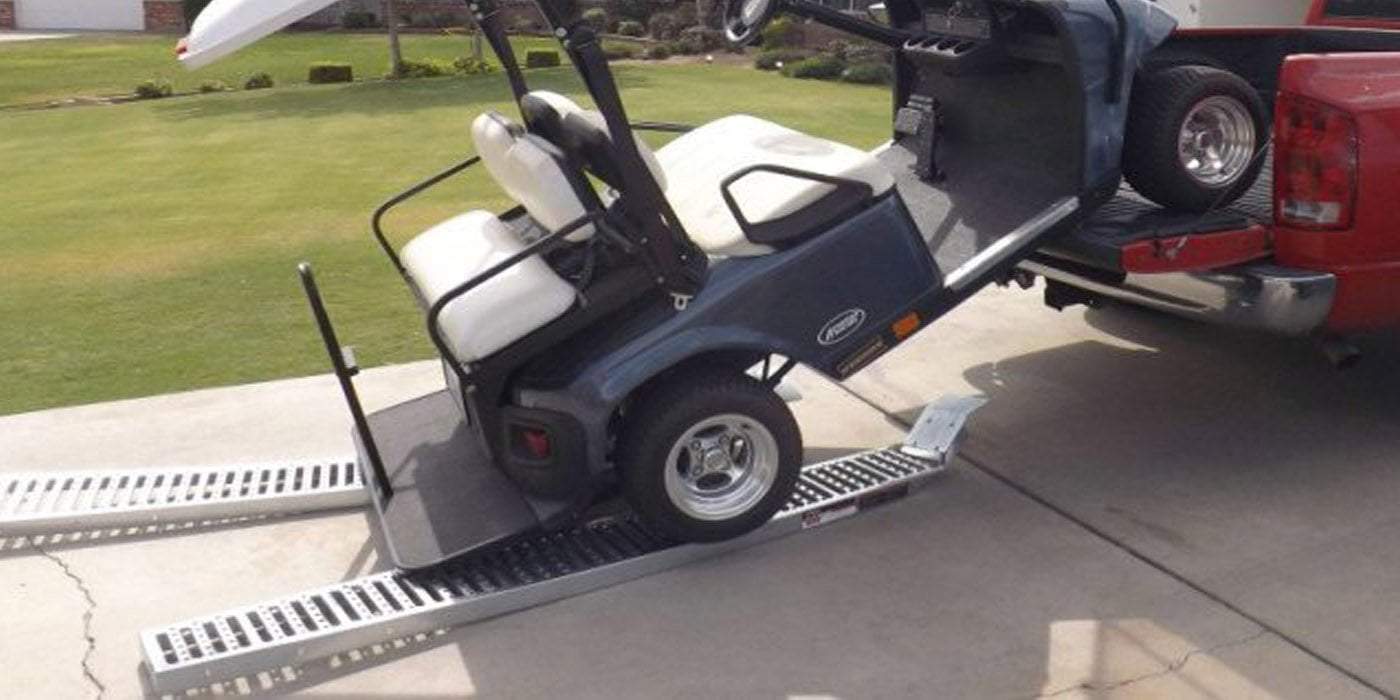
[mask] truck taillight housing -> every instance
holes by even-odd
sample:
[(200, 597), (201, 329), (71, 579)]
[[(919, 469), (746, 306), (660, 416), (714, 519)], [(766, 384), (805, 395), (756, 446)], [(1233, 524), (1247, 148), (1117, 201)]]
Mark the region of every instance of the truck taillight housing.
[(1347, 112), (1313, 100), (1285, 93), (1279, 96), (1276, 109), (1274, 194), (1276, 221), (1283, 226), (1316, 229), (1345, 229), (1351, 226), (1356, 201), (1358, 162), (1358, 140), (1356, 123)]

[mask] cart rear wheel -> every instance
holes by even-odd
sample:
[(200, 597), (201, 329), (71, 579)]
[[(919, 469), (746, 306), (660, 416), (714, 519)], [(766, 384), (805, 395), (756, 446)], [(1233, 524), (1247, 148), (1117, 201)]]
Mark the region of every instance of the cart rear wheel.
[(1252, 86), (1234, 73), (1213, 67), (1190, 65), (1170, 67), (1143, 75), (1134, 88), (1123, 157), (1123, 175), (1139, 193), (1165, 207), (1193, 211), (1204, 211), (1231, 203), (1251, 187), (1265, 162), (1261, 153), (1270, 135), (1265, 106)]
[(723, 540), (739, 536), (764, 524), (789, 499), (801, 469), (802, 442), (798, 426), (786, 404), (772, 390), (747, 375), (730, 372), (706, 371), (673, 380), (650, 392), (629, 411), (630, 417), (621, 434), (617, 454), (624, 495), (631, 506), (658, 532), (676, 540), (698, 542)]

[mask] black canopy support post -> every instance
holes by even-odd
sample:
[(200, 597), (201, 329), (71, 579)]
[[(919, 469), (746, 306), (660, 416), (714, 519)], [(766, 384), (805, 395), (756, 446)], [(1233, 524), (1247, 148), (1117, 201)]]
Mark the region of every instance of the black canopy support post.
[(308, 301), (350, 412), (366, 456), (369, 460), (375, 481), (385, 500), (393, 497), (393, 489), (352, 380), (358, 369), (350, 366), (338, 341), (318, 289), (311, 266), (304, 261), (297, 267)]
[(606, 58), (592, 28), (575, 17), (567, 16), (557, 4), (548, 0), (537, 0), (537, 4), (579, 72), (607, 126), (612, 147), (621, 165), (623, 211), (642, 229), (641, 238), (636, 241), (645, 251), (661, 287), (679, 299), (692, 297), (703, 286), (708, 266), (708, 259), (689, 238), (637, 148), (629, 121)]
[(1110, 47), (1110, 63), (1107, 87), (1108, 92), (1107, 101), (1111, 104), (1116, 104), (1121, 101), (1122, 83), (1126, 57), (1128, 34), (1128, 25), (1126, 15), (1118, 0), (1105, 0), (1108, 7), (1115, 17), (1116, 35)]
[(517, 61), (503, 23), (497, 0), (468, 0), (468, 4), (478, 28), (483, 34), (501, 63), (510, 85), (517, 104), (528, 91), (528, 86)]

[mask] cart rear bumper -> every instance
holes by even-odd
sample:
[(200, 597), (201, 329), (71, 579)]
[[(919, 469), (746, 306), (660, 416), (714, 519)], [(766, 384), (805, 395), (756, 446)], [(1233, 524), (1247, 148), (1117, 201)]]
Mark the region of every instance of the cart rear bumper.
[(1292, 336), (1307, 335), (1323, 328), (1333, 307), (1337, 292), (1337, 278), (1332, 274), (1282, 267), (1267, 263), (1254, 263), (1217, 270), (1150, 274), (1127, 273), (1116, 283), (1077, 272), (1058, 265), (1050, 258), (1041, 256), (1019, 264), (1023, 270), (1089, 292), (1185, 317), (1232, 327), (1245, 328)]

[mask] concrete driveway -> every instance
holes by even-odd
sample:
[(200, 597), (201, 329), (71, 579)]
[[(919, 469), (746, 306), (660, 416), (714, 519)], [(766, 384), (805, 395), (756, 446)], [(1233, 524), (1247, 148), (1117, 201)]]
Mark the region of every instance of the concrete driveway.
[[(1306, 344), (1220, 333), (1152, 315), (1116, 310), (1054, 314), (1033, 293), (991, 289), (842, 388), (805, 373), (795, 377), (807, 398), (796, 405), (813, 459), (894, 442), (919, 406), (944, 393), (986, 392), (992, 402), (972, 419), (963, 462), (912, 497), (859, 518), (595, 593), (429, 637), (402, 647), (311, 663), (254, 692), (343, 698), (584, 697), (1371, 697), (1400, 693), (1400, 523), (1397, 519), (1400, 380), (1393, 343), (1381, 344), (1361, 368), (1341, 375), (1328, 369)], [(13, 541), (0, 552), (0, 593), (8, 603), (0, 645), (0, 697), (138, 697), (144, 693), (136, 635), (143, 628), (363, 574), (379, 566), (363, 514), (353, 512), (130, 539), (46, 543), (41, 550)], [(12, 470), (223, 462), (339, 453), (345, 449), (346, 424), (332, 380), (320, 377), (0, 418), (0, 468)], [(376, 406), (431, 390), (440, 380), (435, 365), (383, 368), (362, 376), (368, 403)]]

